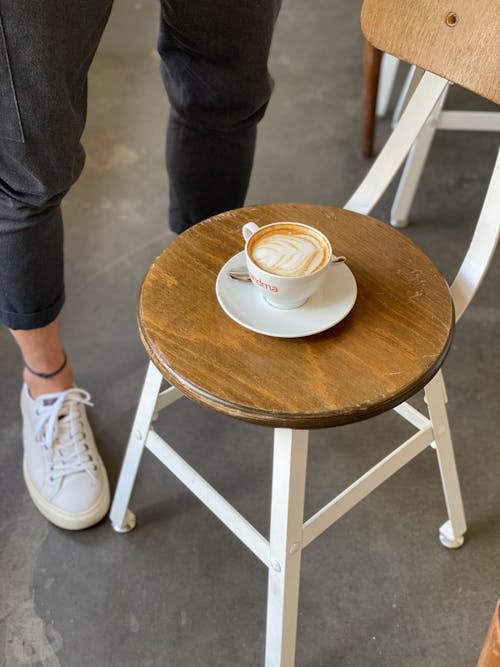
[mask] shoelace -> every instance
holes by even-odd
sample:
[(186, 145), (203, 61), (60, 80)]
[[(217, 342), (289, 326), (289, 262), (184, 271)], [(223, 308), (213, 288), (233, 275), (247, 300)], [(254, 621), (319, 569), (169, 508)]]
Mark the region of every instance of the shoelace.
[(92, 406), (90, 394), (84, 390), (76, 388), (72, 388), (63, 392), (50, 404), (42, 404), (37, 407), (38, 420), (35, 431), (35, 438), (51, 452), (52, 460), (50, 468), (52, 481), (71, 474), (86, 472), (94, 479), (97, 468), (89, 451), (88, 445), (85, 441), (84, 425), (81, 416), (81, 405)]

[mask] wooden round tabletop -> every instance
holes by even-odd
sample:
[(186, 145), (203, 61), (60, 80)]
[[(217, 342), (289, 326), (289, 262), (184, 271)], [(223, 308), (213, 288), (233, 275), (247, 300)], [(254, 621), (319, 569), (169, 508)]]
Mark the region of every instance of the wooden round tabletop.
[[(264, 425), (299, 429), (328, 427), (358, 421), (395, 407), (423, 387), (439, 369), (450, 345), (454, 324), (454, 310), (448, 286), (431, 260), (411, 241), (390, 226), (366, 216), (331, 207), (297, 204), (273, 204), (240, 209), (209, 218), (182, 234), (155, 260), (144, 279), (139, 299), (138, 320), (141, 337), (149, 355), (164, 377), (191, 399), (226, 415)], [(250, 331), (233, 321), (218, 304), (215, 288), (218, 273), (227, 260), (244, 248), (241, 226), (250, 220), (262, 225), (277, 221), (303, 222), (319, 229), (330, 239), (335, 255), (344, 255), (357, 283), (357, 299), (351, 312), (337, 325), (321, 333), (301, 338), (275, 338)]]

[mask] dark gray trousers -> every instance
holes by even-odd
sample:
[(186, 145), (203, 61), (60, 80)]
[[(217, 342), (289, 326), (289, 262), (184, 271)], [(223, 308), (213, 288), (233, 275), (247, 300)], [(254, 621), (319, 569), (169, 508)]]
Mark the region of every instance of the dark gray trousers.
[[(85, 156), (80, 141), (86, 118), (87, 73), (111, 9), (112, 0), (0, 0), (0, 322), (13, 329), (32, 329), (47, 325), (58, 316), (64, 301), (63, 262), (63, 231), (60, 205), (63, 198), (82, 171)], [(166, 157), (170, 191), (170, 228), (179, 233), (210, 215), (243, 205), (253, 160), (257, 124), (265, 112), (272, 88), (267, 66), (271, 36), (281, 0), (162, 0), (158, 47), (161, 58), (161, 72), (171, 105), (167, 137)]]

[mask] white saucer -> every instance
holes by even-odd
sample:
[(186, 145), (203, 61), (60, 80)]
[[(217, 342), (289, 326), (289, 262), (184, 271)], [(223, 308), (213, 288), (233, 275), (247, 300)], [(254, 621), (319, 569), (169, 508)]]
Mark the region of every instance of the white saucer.
[(245, 265), (244, 252), (240, 252), (227, 261), (219, 273), (216, 282), (216, 293), (219, 303), (228, 316), (244, 327), (254, 332), (274, 337), (291, 338), (307, 336), (324, 331), (341, 321), (351, 310), (356, 300), (357, 290), (355, 278), (346, 264), (332, 264), (322, 287), (303, 305), (298, 308), (286, 310), (274, 308), (267, 303), (261, 293), (249, 282), (238, 281), (229, 276), (229, 271)]

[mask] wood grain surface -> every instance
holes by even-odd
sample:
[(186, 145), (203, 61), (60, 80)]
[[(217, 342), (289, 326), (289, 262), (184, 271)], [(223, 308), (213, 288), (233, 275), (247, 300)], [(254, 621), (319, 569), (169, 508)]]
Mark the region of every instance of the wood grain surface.
[[(144, 280), (139, 297), (138, 320), (141, 337), (150, 357), (164, 377), (190, 398), (217, 411), (246, 421), (278, 427), (317, 428), (349, 423), (367, 418), (397, 405), (424, 386), (438, 370), (449, 348), (454, 324), (453, 305), (446, 282), (428, 257), (401, 233), (383, 223), (362, 215), (331, 207), (296, 204), (277, 204), (244, 208), (219, 215), (200, 223), (177, 238), (153, 263)], [(298, 221), (317, 227), (330, 239), (335, 254), (344, 254), (358, 284), (358, 295), (353, 310), (341, 323), (323, 333), (296, 339), (273, 338), (249, 331), (232, 321), (221, 308), (215, 294), (216, 277), (226, 261), (245, 247), (240, 228), (249, 220), (261, 225), (277, 221)]]
[(448, 2), (441, 0), (364, 0), (361, 15), (362, 29), (367, 39), (377, 48), (462, 86), (500, 105), (500, 4), (498, 0), (455, 0)]
[(494, 612), (488, 632), (476, 667), (499, 667), (500, 663), (500, 601), (499, 601)]

